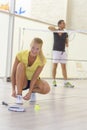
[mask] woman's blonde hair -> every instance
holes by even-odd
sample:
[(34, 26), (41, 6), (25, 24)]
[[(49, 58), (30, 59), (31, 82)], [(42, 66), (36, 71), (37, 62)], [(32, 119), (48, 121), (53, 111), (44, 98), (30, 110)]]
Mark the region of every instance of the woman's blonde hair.
[(37, 37), (33, 39), (31, 43), (31, 45), (34, 43), (36, 43), (40, 45), (41, 46), (39, 54), (40, 59), (43, 65), (45, 64), (46, 60), (42, 50), (43, 40), (40, 38)]

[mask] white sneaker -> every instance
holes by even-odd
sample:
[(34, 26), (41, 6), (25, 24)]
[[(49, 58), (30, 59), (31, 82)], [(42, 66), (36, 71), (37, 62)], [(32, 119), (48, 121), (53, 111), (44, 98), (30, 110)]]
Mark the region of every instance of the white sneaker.
[(36, 94), (34, 93), (31, 94), (30, 102), (35, 102), (36, 100)]
[(22, 98), (23, 100), (22, 95), (17, 95), (16, 100), (16, 104), (18, 104), (22, 105), (23, 103)]

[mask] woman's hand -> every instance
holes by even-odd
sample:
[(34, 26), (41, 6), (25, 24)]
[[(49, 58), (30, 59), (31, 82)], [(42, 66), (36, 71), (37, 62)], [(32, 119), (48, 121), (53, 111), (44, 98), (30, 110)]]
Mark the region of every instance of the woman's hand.
[(31, 96), (32, 95), (28, 92), (23, 98), (25, 100), (29, 100)]

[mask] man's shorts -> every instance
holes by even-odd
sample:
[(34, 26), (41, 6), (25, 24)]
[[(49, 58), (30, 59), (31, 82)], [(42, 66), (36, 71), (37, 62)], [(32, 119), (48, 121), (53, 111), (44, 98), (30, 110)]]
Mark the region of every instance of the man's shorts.
[(65, 51), (57, 51), (53, 50), (53, 63), (61, 63), (66, 64), (67, 59), (67, 55)]

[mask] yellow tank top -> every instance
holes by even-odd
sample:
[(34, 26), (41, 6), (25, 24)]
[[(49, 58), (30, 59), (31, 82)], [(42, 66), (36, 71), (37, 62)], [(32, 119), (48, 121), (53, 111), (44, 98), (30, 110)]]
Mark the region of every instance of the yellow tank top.
[(31, 79), (34, 73), (38, 66), (42, 66), (46, 63), (46, 59), (44, 59), (44, 63), (42, 65), (42, 62), (39, 56), (39, 54), (37, 57), (34, 63), (30, 66), (28, 66), (28, 60), (29, 50), (24, 50), (26, 51), (22, 51), (17, 54), (17, 58), (20, 62), (24, 63), (24, 64), (26, 68), (26, 76), (28, 80), (32, 80)]

